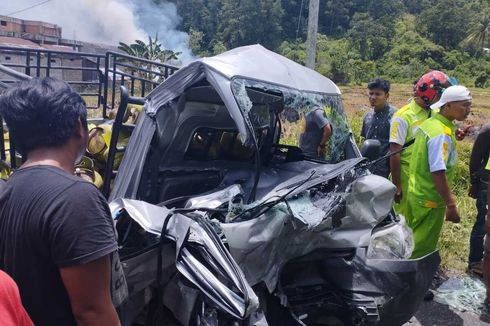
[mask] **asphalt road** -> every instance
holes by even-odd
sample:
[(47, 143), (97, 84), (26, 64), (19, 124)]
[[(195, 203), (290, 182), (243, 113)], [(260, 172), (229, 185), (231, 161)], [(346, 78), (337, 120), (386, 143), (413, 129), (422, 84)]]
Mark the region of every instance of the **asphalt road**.
[[(402, 326), (465, 326), (490, 325), (490, 313), (479, 315), (470, 310), (466, 311), (461, 311), (450, 306), (433, 301), (423, 301), (414, 317)], [(458, 271), (446, 270), (444, 271), (439, 269), (432, 283), (431, 287), (432, 291), (438, 288), (444, 282), (450, 278), (454, 277), (455, 278), (465, 277), (466, 275)]]
[(484, 315), (480, 316), (472, 312), (467, 311), (465, 312), (461, 312), (450, 307), (449, 306), (432, 301), (426, 302), (424, 300), (415, 316), (403, 326), (463, 326), (490, 325), (490, 315)]

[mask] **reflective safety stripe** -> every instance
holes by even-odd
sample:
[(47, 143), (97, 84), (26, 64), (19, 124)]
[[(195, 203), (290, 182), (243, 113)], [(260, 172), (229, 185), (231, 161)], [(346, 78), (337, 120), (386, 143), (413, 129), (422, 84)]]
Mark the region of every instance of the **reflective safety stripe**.
[(440, 206), (439, 203), (438, 203), (434, 201), (422, 199), (417, 199), (415, 202), (419, 205), (423, 207), (430, 208), (438, 208)]
[(438, 204), (437, 203), (432, 201), (426, 200), (424, 203), (424, 207), (431, 208), (437, 208), (438, 206)]
[(444, 204), (445, 203), (438, 203), (432, 200), (423, 199), (419, 198), (416, 199), (418, 200), (414, 201), (419, 205), (423, 207), (432, 208), (437, 208)]
[(397, 137), (398, 121), (393, 121), (392, 125), (391, 136), (390, 134), (390, 139), (396, 139)]
[(452, 133), (452, 132), (451, 128), (450, 128), (446, 126), (444, 126), (444, 130), (445, 134), (450, 136)]
[(443, 161), (446, 162), (447, 162), (447, 156), (448, 148), (448, 144), (449, 143), (445, 142), (443, 144)]

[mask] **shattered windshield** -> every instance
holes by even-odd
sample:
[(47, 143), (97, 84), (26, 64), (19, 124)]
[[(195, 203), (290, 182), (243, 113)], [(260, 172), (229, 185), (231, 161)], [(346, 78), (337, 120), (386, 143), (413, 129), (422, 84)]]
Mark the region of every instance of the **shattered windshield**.
[[(345, 147), (350, 135), (350, 130), (339, 94), (325, 94), (306, 92), (254, 80), (235, 78), (232, 83), (232, 90), (239, 107), (250, 130), (254, 130), (252, 137), (257, 142), (258, 130), (263, 129), (265, 125), (271, 122), (271, 115), (276, 121), (276, 126), (280, 135), (278, 144), (300, 147), (305, 155), (324, 160), (330, 163), (337, 163), (345, 159)], [(328, 123), (332, 132), (329, 139), (324, 145), (324, 153), (319, 154), (315, 151), (323, 140), (323, 127)], [(268, 111), (263, 109), (268, 106)]]

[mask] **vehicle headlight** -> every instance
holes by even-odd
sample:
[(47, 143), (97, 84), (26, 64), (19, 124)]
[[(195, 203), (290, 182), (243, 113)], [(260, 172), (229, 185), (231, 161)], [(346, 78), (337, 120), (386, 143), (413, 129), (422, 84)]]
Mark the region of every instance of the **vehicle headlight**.
[(398, 223), (389, 225), (376, 230), (371, 236), (370, 243), (368, 248), (367, 257), (371, 259), (409, 259), (411, 256), (414, 248), (413, 235), (411, 230), (407, 225), (403, 216), (399, 215), (400, 219)]

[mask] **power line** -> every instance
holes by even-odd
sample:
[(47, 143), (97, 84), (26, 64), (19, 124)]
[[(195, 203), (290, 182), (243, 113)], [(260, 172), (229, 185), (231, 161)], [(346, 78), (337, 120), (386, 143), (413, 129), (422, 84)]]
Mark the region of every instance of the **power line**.
[(298, 24), (296, 34), (296, 39), (297, 41), (298, 37), (300, 26), (302, 14), (302, 12), (304, 0), (301, 1), (301, 2), (299, 14), (298, 20)]
[(45, 0), (45, 1), (35, 4), (23, 9), (10, 13), (9, 13), (5, 16), (10, 16), (16, 14), (26, 11), (30, 9), (41, 5), (51, 1), (52, 0)]

